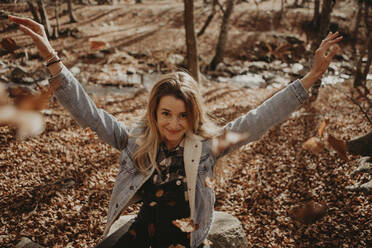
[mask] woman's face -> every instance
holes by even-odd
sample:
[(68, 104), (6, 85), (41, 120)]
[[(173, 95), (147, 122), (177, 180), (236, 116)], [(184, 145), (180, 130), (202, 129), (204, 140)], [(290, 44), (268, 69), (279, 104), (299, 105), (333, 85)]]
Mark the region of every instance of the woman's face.
[(165, 143), (168, 149), (171, 149), (177, 146), (183, 138), (186, 132), (189, 128), (189, 124), (188, 119), (186, 108), (184, 101), (177, 98), (171, 95), (166, 95), (168, 96), (163, 96), (160, 100), (158, 107), (156, 111), (157, 121), (157, 126), (160, 133), (162, 139)]

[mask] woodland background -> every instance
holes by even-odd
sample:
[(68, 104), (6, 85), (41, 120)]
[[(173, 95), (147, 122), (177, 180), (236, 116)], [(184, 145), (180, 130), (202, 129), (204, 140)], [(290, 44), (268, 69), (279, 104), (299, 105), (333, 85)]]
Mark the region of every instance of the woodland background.
[[(239, 218), (242, 223), (251, 247), (372, 247), (372, 212), (370, 191), (357, 187), (372, 180), (368, 173), (354, 174), (360, 156), (350, 154), (340, 148), (346, 141), (371, 132), (372, 104), (371, 98), (372, 78), (370, 71), (372, 58), (371, 25), (371, 2), (367, 0), (209, 0), (172, 0), (102, 1), (96, 0), (64, 1), (4, 1), (0, 2), (0, 82), (0, 247), (12, 247), (24, 236), (46, 247), (91, 247), (98, 242), (105, 226), (108, 202), (119, 165), (119, 152), (101, 142), (89, 128), (82, 130), (52, 96), (55, 88), (47, 83), (49, 76), (41, 59), (31, 41), (5, 18), (8, 13), (37, 19), (45, 25), (53, 46), (99, 107), (103, 108), (128, 125), (133, 124), (143, 113), (149, 89), (161, 73), (186, 68), (200, 83), (209, 113), (220, 126), (254, 108), (281, 88), (310, 71), (314, 51), (329, 30), (338, 31), (344, 36), (340, 51), (322, 80), (322, 84), (312, 90), (310, 100), (283, 123), (273, 128), (260, 139), (225, 157), (222, 161), (224, 180), (216, 181), (216, 210), (226, 211)], [(135, 205), (122, 214), (135, 213), (140, 205)]]

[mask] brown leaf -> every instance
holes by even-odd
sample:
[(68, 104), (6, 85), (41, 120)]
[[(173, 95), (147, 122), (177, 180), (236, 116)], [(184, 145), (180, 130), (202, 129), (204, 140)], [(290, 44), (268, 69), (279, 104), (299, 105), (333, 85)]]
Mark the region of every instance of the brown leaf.
[(184, 218), (180, 219), (174, 220), (171, 222), (183, 232), (187, 232), (188, 233), (196, 230), (200, 227), (199, 226), (198, 224), (195, 224), (194, 226), (193, 221), (191, 218)]
[(296, 207), (291, 210), (290, 211), (290, 216), (297, 221), (298, 221), (305, 224), (310, 224), (315, 222), (320, 219), (325, 215), (327, 210), (327, 206), (323, 204), (316, 203), (312, 200), (301, 206)]
[(16, 43), (12, 38), (6, 37), (7, 38), (3, 38), (0, 43), (3, 49), (4, 49), (9, 52), (13, 52), (19, 48)]
[(317, 137), (313, 137), (309, 139), (302, 145), (303, 149), (304, 149), (314, 154), (316, 154), (322, 152), (324, 149), (324, 145), (322, 141)]
[(89, 45), (92, 50), (100, 50), (106, 48), (107, 48), (108, 45), (107, 42), (103, 41), (97, 41), (91, 40), (90, 42), (89, 40)]
[(342, 159), (347, 160), (347, 155), (348, 151), (347, 146), (345, 141), (337, 139), (333, 135), (329, 134), (328, 136), (328, 140), (327, 140), (329, 145), (337, 152)]
[(328, 120), (325, 120), (319, 125), (318, 130), (318, 136), (321, 138), (325, 137), (324, 136), (324, 132), (326, 127), (328, 123)]
[(159, 198), (163, 196), (164, 192), (164, 190), (163, 189), (159, 189), (155, 194), (157, 198), (158, 197)]

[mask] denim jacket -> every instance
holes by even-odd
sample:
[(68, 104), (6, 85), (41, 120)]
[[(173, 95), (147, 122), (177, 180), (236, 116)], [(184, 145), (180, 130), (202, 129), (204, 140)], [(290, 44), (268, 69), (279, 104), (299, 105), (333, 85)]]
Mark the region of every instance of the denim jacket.
[[(200, 245), (207, 236), (211, 227), (215, 198), (214, 190), (204, 184), (206, 176), (212, 178), (214, 166), (218, 158), (239, 147), (257, 139), (265, 133), (270, 127), (283, 121), (307, 99), (308, 94), (298, 79), (267, 100), (258, 107), (224, 126), (224, 130), (248, 134), (246, 139), (230, 147), (219, 154), (214, 154), (211, 149), (212, 144), (211, 140), (205, 140), (189, 131), (185, 136), (184, 162), (187, 180), (191, 217), (194, 223), (199, 225), (199, 228), (191, 233), (190, 247), (194, 248)], [(107, 222), (103, 236), (106, 237), (112, 225), (126, 207), (140, 200), (136, 193), (152, 174), (154, 170), (154, 166), (146, 173), (141, 173), (135, 168), (132, 155), (137, 149), (136, 139), (131, 134), (130, 129), (104, 110), (97, 107), (77, 80), (67, 68), (63, 67), (62, 71), (50, 80), (51, 83), (61, 83), (55, 95), (63, 107), (67, 109), (75, 120), (83, 127), (90, 127), (105, 142), (116, 148), (120, 151), (120, 169), (116, 179), (109, 203)]]

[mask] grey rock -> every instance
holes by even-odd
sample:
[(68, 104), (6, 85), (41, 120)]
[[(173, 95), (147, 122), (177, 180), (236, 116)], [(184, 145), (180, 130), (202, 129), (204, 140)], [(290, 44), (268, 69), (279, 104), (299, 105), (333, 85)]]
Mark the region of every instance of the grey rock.
[(22, 237), (20, 241), (15, 247), (16, 248), (43, 248), (43, 246), (41, 246), (38, 244), (32, 241), (26, 237)]
[(346, 189), (350, 191), (357, 192), (362, 192), (368, 195), (371, 195), (372, 193), (372, 180), (366, 183), (362, 184), (359, 185), (357, 184), (351, 186), (347, 186)]
[(183, 56), (179, 54), (173, 54), (169, 55), (167, 59), (170, 64), (177, 65), (182, 64), (184, 60), (184, 56)]
[[(215, 211), (214, 213), (212, 226), (209, 235), (207, 239), (213, 243), (209, 248), (228, 248), (226, 247), (243, 248), (248, 247), (248, 241), (246, 237), (245, 233), (239, 220), (235, 217), (227, 213), (223, 212)], [(105, 240), (105, 244), (109, 244), (111, 242), (115, 242), (112, 240), (118, 239), (122, 235), (127, 232), (130, 226), (135, 220), (135, 215), (128, 215), (124, 216), (121, 216), (113, 225), (110, 230), (109, 234), (109, 238)]]
[(248, 241), (246, 237), (245, 233), (239, 220), (235, 217), (227, 213), (223, 212), (215, 211), (214, 214), (214, 219), (211, 230), (209, 234), (208, 239), (213, 243), (210, 248), (227, 248), (225, 247), (243, 248), (248, 247)]
[(370, 173), (368, 174), (372, 175), (372, 157), (362, 157), (358, 162), (358, 168), (354, 170), (351, 174), (354, 175), (362, 173)]
[(78, 75), (80, 72), (81, 71), (79, 67), (75, 66), (70, 69), (70, 70), (73, 75)]

